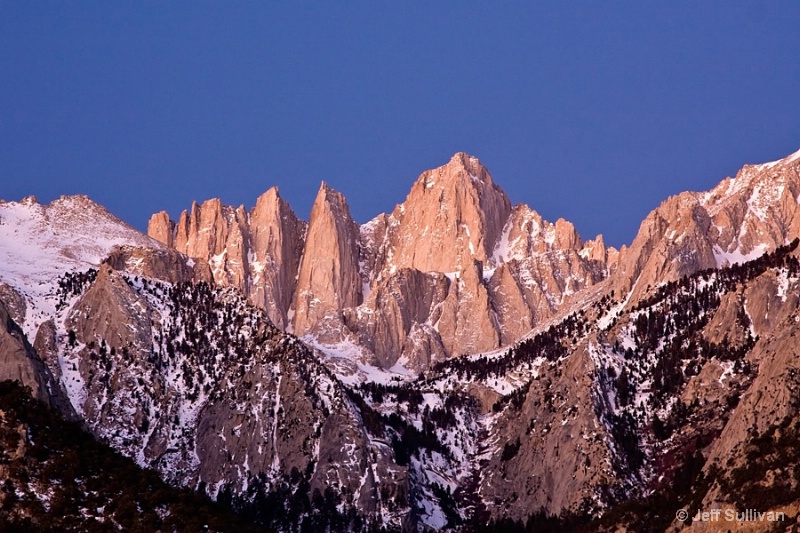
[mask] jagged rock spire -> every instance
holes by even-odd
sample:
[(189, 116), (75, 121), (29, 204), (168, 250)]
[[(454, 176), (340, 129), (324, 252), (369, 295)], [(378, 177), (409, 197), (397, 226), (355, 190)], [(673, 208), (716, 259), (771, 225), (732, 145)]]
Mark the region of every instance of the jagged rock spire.
[(359, 230), (352, 218), (346, 201), (343, 195), (322, 182), (311, 212), (303, 255), (298, 274), (294, 308), (294, 332), (299, 335), (305, 334), (328, 313), (359, 305), (362, 298), (362, 284), (359, 272)]
[(394, 210), (392, 217), (398, 222), (390, 238), (393, 265), (398, 268), (409, 267), (424, 271), (453, 272), (470, 266), (473, 260), (487, 261), (491, 255), (511, 209), (510, 201), (500, 187), (496, 185), (488, 171), (476, 158), (460, 152), (454, 155), (446, 165), (422, 173), (413, 186), (405, 201)]

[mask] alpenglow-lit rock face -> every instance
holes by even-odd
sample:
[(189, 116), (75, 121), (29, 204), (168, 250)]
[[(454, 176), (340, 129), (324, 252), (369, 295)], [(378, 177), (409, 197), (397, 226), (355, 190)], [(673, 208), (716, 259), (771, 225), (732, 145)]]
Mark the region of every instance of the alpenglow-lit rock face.
[(215, 199), (193, 205), (191, 211), (182, 213), (176, 225), (164, 212), (153, 216), (148, 230), (150, 236), (198, 260), (209, 263), (217, 284), (235, 287), (266, 311), (275, 324), (299, 335), (308, 335), (324, 350), (348, 345), (360, 351), (362, 360), (388, 368), (399, 362), (413, 369), (423, 369), (433, 361), (459, 354), (492, 350), (516, 341), (537, 323), (553, 315), (574, 294), (607, 278), (610, 256), (600, 237), (584, 244), (571, 223), (560, 219), (552, 225), (527, 206), (512, 207), (508, 198), (477, 158), (459, 152), (444, 166), (421, 173), (404, 202), (388, 215), (382, 214), (359, 227), (352, 219), (345, 198), (326, 184), (321, 185), (307, 229), (273, 188), (261, 197), (249, 215), (243, 207), (231, 208)]
[(800, 151), (783, 159), (759, 165), (745, 165), (734, 178), (726, 178), (710, 191), (704, 193), (686, 192), (669, 198), (647, 216), (631, 246), (620, 253), (619, 266), (614, 277), (614, 285), (624, 293), (632, 290), (630, 301), (634, 301), (657, 285), (706, 268), (713, 268), (754, 259), (788, 242), (800, 233)]
[(458, 152), (445, 166), (424, 172), (414, 184), (404, 203), (397, 206), (391, 215), (387, 241), (387, 258), (383, 268), (412, 268), (426, 272), (452, 272), (471, 267), (475, 260), (486, 262), (490, 259), (511, 210), (511, 205), (505, 193), (493, 181), (487, 169), (481, 165), (478, 159)]
[(322, 183), (312, 209), (305, 246), (298, 274), (298, 282), (295, 297), (293, 330), (299, 335), (307, 334), (324, 319), (329, 318), (337, 322), (341, 309), (354, 307), (360, 304), (362, 296), (362, 283), (359, 272), (359, 228), (352, 219), (344, 196)]
[(218, 285), (235, 287), (250, 298), (252, 302), (266, 310), (270, 319), (281, 328), (291, 326), (287, 316), (292, 306), (297, 276), (305, 238), (306, 224), (298, 219), (288, 204), (280, 197), (277, 187), (273, 187), (258, 198), (255, 206), (249, 213), (241, 206), (235, 209), (221, 204), (218, 199), (209, 200), (200, 205), (193, 203), (191, 211), (182, 213), (176, 225), (164, 211), (151, 216), (147, 233), (153, 238), (169, 246), (173, 246), (180, 252), (210, 265), (214, 280)]
[(280, 327), (312, 339), (318, 347), (333, 354), (359, 354), (356, 359), (389, 368), (397, 363), (417, 371), (438, 360), (465, 353), (487, 351), (511, 344), (550, 318), (565, 312), (585, 291), (610, 277), (609, 287), (634, 302), (660, 284), (697, 271), (752, 259), (785, 243), (800, 230), (798, 211), (800, 154), (771, 163), (745, 166), (733, 180), (729, 178), (707, 193), (685, 192), (670, 198), (645, 218), (633, 243), (620, 251), (606, 246), (601, 235), (584, 243), (571, 222), (561, 219), (551, 224), (524, 203), (514, 207), (477, 158), (459, 152), (444, 166), (421, 173), (404, 202), (388, 214), (381, 214), (359, 227), (352, 219), (345, 198), (325, 184), (320, 187), (308, 229), (273, 188), (263, 195), (249, 215), (243, 207), (231, 208), (211, 199), (183, 214), (175, 225), (164, 212), (152, 217), (148, 234), (211, 267), (216, 283), (238, 288)]

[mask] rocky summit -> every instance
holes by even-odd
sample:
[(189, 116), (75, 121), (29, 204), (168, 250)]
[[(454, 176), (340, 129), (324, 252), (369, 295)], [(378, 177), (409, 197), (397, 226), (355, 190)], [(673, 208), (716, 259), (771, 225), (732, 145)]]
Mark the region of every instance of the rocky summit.
[[(217, 198), (194, 204), (174, 222), (165, 211), (152, 216), (145, 236), (85, 196), (63, 197), (45, 206), (34, 198), (0, 203), (0, 378), (0, 382), (3, 489), (0, 493), (0, 525), (13, 530), (125, 530), (146, 523), (151, 530), (358, 531), (790, 531), (800, 512), (800, 354), (796, 341), (800, 320), (800, 164), (799, 151), (777, 162), (748, 166), (707, 192), (685, 192), (666, 200), (645, 218), (633, 242), (616, 251), (599, 236), (585, 241), (567, 220), (548, 222), (529, 206), (513, 204), (478, 158), (460, 152), (439, 168), (422, 172), (397, 208), (358, 225), (343, 195), (322, 182), (307, 222), (301, 221), (273, 187), (256, 200), (253, 208), (225, 206)], [(90, 448), (114, 471), (106, 482), (80, 458), (83, 439), (96, 439)], [(109, 488), (119, 476), (117, 470), (151, 493)], [(192, 517), (185, 504), (203, 511)]]
[(253, 210), (224, 206), (215, 198), (182, 213), (176, 225), (164, 212), (152, 216), (148, 230), (149, 236), (200, 262), (210, 264), (217, 285), (235, 287), (269, 315), (276, 324), (307, 340), (332, 358), (355, 352), (355, 362), (390, 369), (396, 364), (415, 373), (451, 356), (497, 349), (515, 343), (536, 324), (545, 321), (576, 293), (607, 278), (616, 250), (606, 250), (601, 236), (584, 244), (573, 225), (561, 218), (553, 225), (525, 205), (514, 206), (478, 159), (459, 152), (444, 166), (423, 173), (415, 182), (407, 198), (390, 214), (382, 214), (360, 226), (353, 221), (344, 196), (322, 183), (307, 225), (299, 221), (274, 188), (259, 198)]

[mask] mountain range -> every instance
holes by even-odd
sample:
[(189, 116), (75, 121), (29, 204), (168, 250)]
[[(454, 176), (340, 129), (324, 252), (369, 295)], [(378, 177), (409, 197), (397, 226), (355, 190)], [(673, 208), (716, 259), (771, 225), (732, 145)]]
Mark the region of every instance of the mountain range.
[[(645, 218), (631, 246), (607, 247), (600, 236), (584, 241), (569, 221), (548, 222), (526, 204), (513, 205), (479, 159), (459, 152), (446, 165), (420, 174), (404, 202), (360, 226), (352, 218), (344, 196), (322, 182), (307, 223), (299, 219), (274, 187), (258, 198), (253, 209), (223, 205), (217, 198), (194, 204), (174, 222), (165, 211), (152, 216), (145, 236), (85, 196), (63, 197), (44, 206), (31, 197), (0, 205), (0, 379), (18, 380), (62, 418), (82, 425), (93, 437), (176, 487), (188, 487), (267, 531), (414, 531), (563, 530), (628, 531), (713, 530), (721, 524), (676, 520), (677, 510), (747, 509), (784, 514), (788, 527), (800, 511), (799, 447), (800, 365), (796, 343), (800, 279), (800, 155), (800, 151), (777, 162), (746, 166), (707, 192), (685, 192), (669, 198)], [(27, 497), (49, 506), (47, 482), (21, 477)], [(4, 493), (0, 518), (13, 525), (28, 515)], [(736, 530), (764, 531), (764, 521), (724, 525)]]

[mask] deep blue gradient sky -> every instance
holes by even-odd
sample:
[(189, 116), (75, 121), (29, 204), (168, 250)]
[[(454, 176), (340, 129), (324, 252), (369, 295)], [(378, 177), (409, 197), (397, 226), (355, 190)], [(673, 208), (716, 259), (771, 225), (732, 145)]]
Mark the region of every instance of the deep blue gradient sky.
[(40, 2), (0, 1), (0, 198), (15, 200), (32, 193), (46, 202), (62, 194), (86, 193), (134, 226), (145, 230), (149, 214), (166, 208), (174, 218), (193, 201), (217, 196), (227, 203), (253, 206), (258, 195), (274, 184), (305, 219), (321, 179), (346, 194), (356, 221), (363, 222), (401, 202), (420, 172), (445, 163), (456, 150), (479, 156), (514, 203), (525, 202), (552, 221), (561, 216), (574, 222), (584, 239), (601, 232), (612, 245), (630, 243), (643, 217), (671, 193), (709, 188), (744, 165), (777, 159), (800, 149), (800, 2), (225, 2)]

